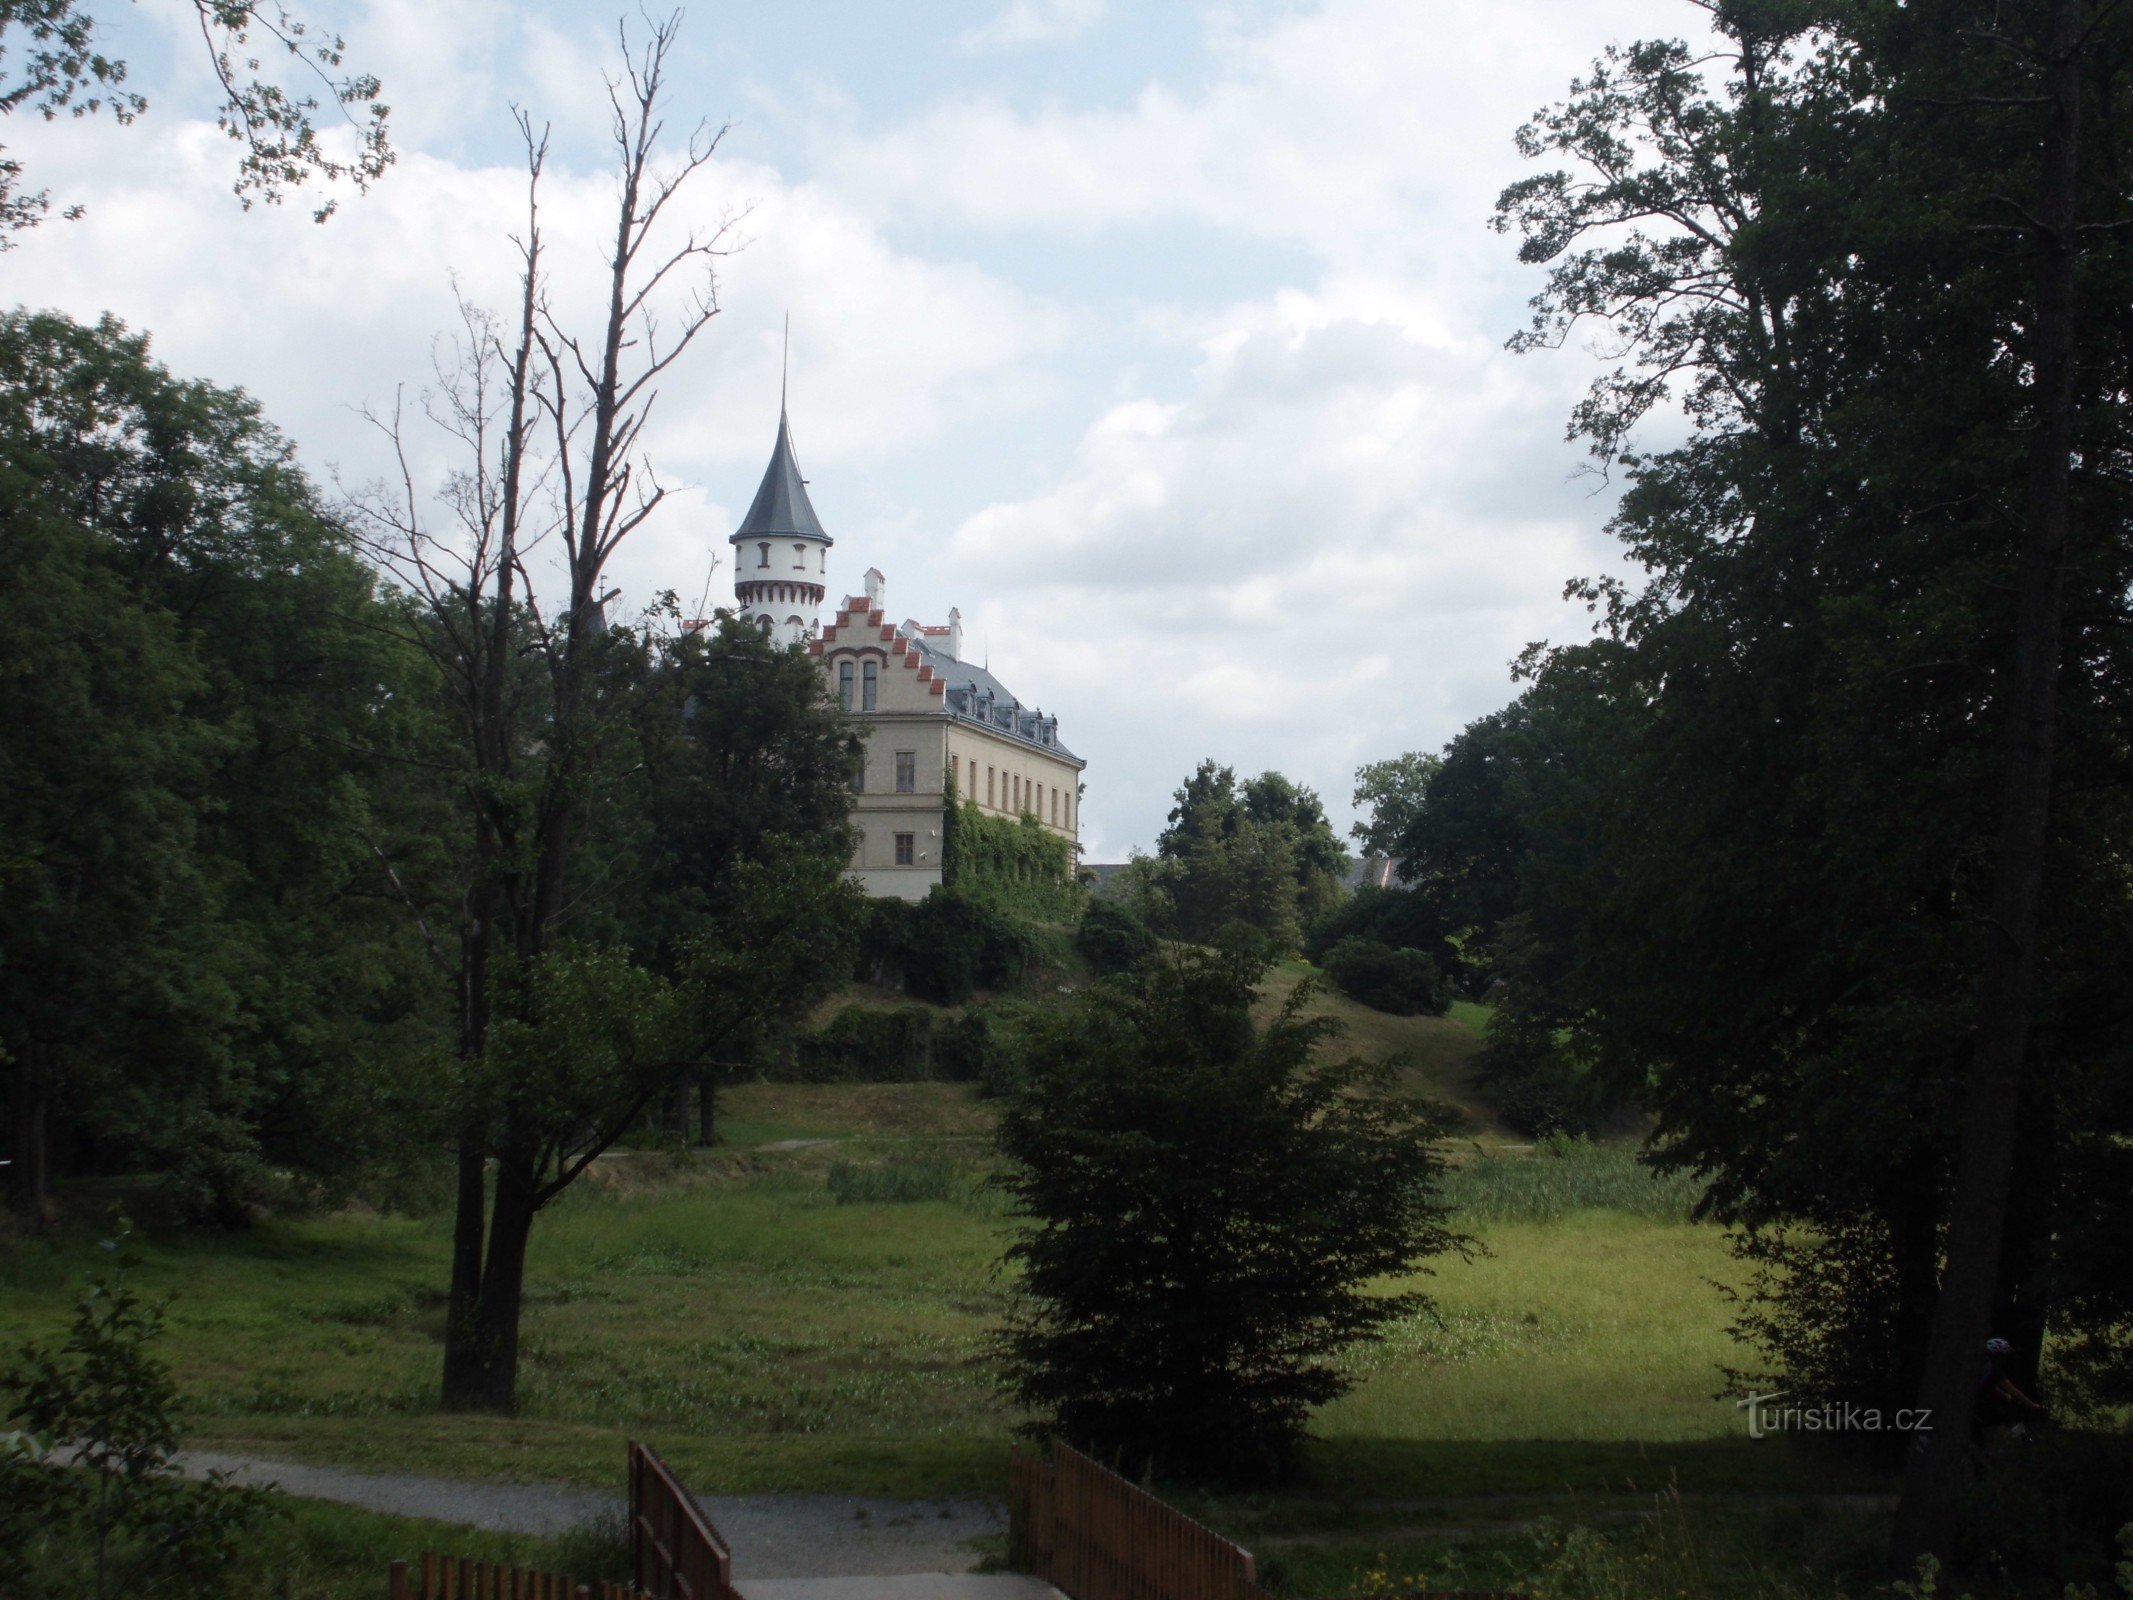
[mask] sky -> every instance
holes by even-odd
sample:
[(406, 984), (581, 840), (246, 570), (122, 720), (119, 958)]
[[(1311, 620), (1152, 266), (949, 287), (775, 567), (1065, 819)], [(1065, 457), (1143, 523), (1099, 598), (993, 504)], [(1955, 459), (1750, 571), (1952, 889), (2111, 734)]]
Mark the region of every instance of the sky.
[[(727, 539), (760, 479), (777, 426), (785, 318), (793, 433), (815, 506), (832, 537), (831, 602), (882, 569), (891, 621), (964, 615), (966, 650), (1059, 724), (1086, 770), (1084, 860), (1153, 849), (1178, 784), (1206, 756), (1247, 775), (1274, 768), (1315, 789), (1344, 831), (1359, 764), (1442, 744), (1513, 696), (1507, 663), (1530, 641), (1583, 638), (1591, 619), (1561, 597), (1567, 579), (1617, 569), (1608, 491), (1563, 432), (1571, 406), (1603, 365), (1588, 341), (1528, 356), (1504, 350), (1542, 276), (1487, 226), (1495, 194), (1527, 171), (1512, 136), (1611, 43), (1702, 32), (1687, 0), (737, 0), (687, 11), (668, 110), (677, 142), (699, 119), (725, 134), (678, 220), (729, 229), (715, 321), (662, 387), (646, 447), (671, 495), (610, 566), (627, 602), (732, 598)], [(461, 294), (501, 310), (512, 300), (524, 183), (512, 107), (553, 128), (543, 219), (564, 316), (590, 315), (612, 200), (603, 75), (617, 64), (614, 12), (563, 0), (305, 0), (290, 9), (345, 38), (347, 64), (383, 80), (398, 163), (322, 226), (303, 203), (240, 210), (207, 65), (184, 0), (103, 1), (148, 111), (134, 124), (12, 119), (0, 137), (78, 221), (52, 220), (0, 256), (3, 300), (128, 322), (174, 372), (248, 390), (333, 492), (358, 492), (392, 465), (371, 414), (417, 406)], [(454, 465), (444, 440), (418, 440), (413, 463), (426, 484)]]

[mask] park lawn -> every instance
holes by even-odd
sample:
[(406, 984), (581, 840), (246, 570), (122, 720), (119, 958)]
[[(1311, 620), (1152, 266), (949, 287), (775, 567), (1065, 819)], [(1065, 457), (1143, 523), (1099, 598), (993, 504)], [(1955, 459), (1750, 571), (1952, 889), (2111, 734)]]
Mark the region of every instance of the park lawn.
[[(243, 1235), (168, 1234), (143, 1240), (139, 1284), (174, 1296), (165, 1340), (196, 1444), (384, 1470), (614, 1486), (628, 1437), (654, 1442), (702, 1492), (998, 1493), (1014, 1414), (995, 1393), (988, 1341), (1005, 1305), (996, 1265), (1006, 1229), (997, 1198), (975, 1188), (953, 1201), (839, 1206), (824, 1182), (832, 1163), (980, 1157), (987, 1108), (959, 1086), (756, 1086), (724, 1097), (734, 1146), (711, 1155), (622, 1154), (541, 1217), (531, 1245), (519, 1416), (451, 1417), (434, 1409), (448, 1244), (445, 1220), (349, 1215), (267, 1222)], [(1746, 1437), (1731, 1406), (1712, 1398), (1731, 1350), (1719, 1291), (1734, 1269), (1716, 1230), (1610, 1210), (1580, 1210), (1547, 1222), (1490, 1220), (1471, 1226), (1486, 1253), (1443, 1261), (1427, 1283), (1444, 1321), (1413, 1320), (1359, 1360), (1360, 1386), (1318, 1417), (1306, 1475), (1270, 1522), (1239, 1502), (1239, 1527), (1351, 1526), (1354, 1505), (1412, 1497), (1614, 1491), (1666, 1483), (1725, 1491), (1795, 1485), (1814, 1469)], [(75, 1234), (55, 1245), (22, 1240), (0, 1254), (11, 1344), (60, 1329), (95, 1235)], [(788, 1151), (762, 1148), (791, 1137), (833, 1141)]]

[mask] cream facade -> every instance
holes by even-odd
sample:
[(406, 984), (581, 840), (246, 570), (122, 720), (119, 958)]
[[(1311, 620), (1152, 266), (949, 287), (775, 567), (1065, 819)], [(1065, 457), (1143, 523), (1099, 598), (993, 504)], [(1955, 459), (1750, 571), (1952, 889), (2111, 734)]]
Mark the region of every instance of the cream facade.
[(859, 721), (865, 747), (849, 818), (859, 838), (851, 873), (870, 895), (918, 900), (942, 882), (943, 831), (948, 791), (1001, 818), (1032, 817), (1071, 844), (1077, 860), (1082, 761), (1059, 743), (1057, 719), (1020, 703), (986, 668), (962, 661), (960, 611), (938, 626), (886, 621), (882, 573), (869, 569), (863, 594), (845, 600), (836, 621), (817, 630), (815, 614), (826, 592), (828, 551), (834, 544), (812, 507), (782, 406), (778, 433), (762, 485), (731, 540), (736, 613), (778, 643), (805, 647), (820, 661), (831, 696)]
[(822, 665), (832, 697), (861, 723), (865, 754), (850, 813), (858, 838), (852, 872), (869, 895), (917, 900), (941, 882), (943, 826), (949, 788), (987, 813), (1010, 820), (1027, 814), (1077, 848), (1083, 762), (1058, 741), (1057, 719), (1022, 705), (984, 668), (961, 661), (959, 615), (944, 626), (888, 623), (883, 608), (881, 574), (870, 570), (866, 594), (851, 598), (811, 647)]

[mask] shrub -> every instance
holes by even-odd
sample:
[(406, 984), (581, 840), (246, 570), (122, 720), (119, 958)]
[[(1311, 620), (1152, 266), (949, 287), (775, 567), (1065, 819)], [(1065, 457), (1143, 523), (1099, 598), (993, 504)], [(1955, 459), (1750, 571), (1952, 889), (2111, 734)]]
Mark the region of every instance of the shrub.
[(1341, 900), (1311, 922), (1304, 935), (1303, 952), (1308, 960), (1321, 964), (1330, 948), (1350, 937), (1368, 938), (1395, 948), (1418, 948), (1448, 968), (1449, 951), (1440, 915), (1424, 898), (1411, 891), (1365, 885)]
[(1321, 1057), (1334, 1025), (1291, 1004), (1261, 1034), (1249, 1018), (1262, 965), (1234, 951), (1187, 951), (1140, 974), (1091, 986), (1068, 1011), (1032, 1019), (1027, 1082), (999, 1119), (999, 1145), (1010, 1166), (1000, 1181), (1022, 1220), (1008, 1259), (1021, 1268), (1020, 1293), (1003, 1340), (1010, 1391), (1072, 1443), (1115, 1461), (1219, 1481), (1277, 1477), (1292, 1466), (1309, 1412), (1352, 1385), (1339, 1353), (1427, 1304), (1418, 1294), (1375, 1294), (1373, 1286), (1456, 1244), (1434, 1194), (1441, 1163), (1433, 1147), (1453, 1123), (1445, 1109), (1389, 1095), (1385, 1070)]
[[(0, 1574), (8, 1594), (33, 1583), (33, 1572), (53, 1581), (37, 1586), (96, 1595), (196, 1595), (215, 1591), (273, 1505), (267, 1492), (234, 1485), (219, 1471), (201, 1483), (186, 1483), (174, 1461), (180, 1437), (177, 1393), (166, 1365), (149, 1349), (162, 1328), (162, 1308), (127, 1288), (122, 1275), (131, 1262), (121, 1250), (117, 1272), (88, 1279), (66, 1342), (57, 1349), (25, 1348), (21, 1366), (0, 1377), (7, 1408), (0, 1420), (29, 1436), (0, 1443)], [(38, 1454), (47, 1449), (72, 1459), (71, 1472)]]
[(979, 987), (1012, 988), (1044, 951), (1039, 930), (1010, 912), (956, 890), (937, 889), (917, 904), (885, 900), (874, 903), (862, 940), (858, 976), (880, 983), (896, 982), (915, 997), (945, 1006), (962, 1005)]
[(1076, 948), (1097, 972), (1106, 974), (1133, 971), (1146, 966), (1154, 957), (1159, 944), (1146, 923), (1127, 906), (1114, 901), (1095, 900), (1084, 911), (1076, 935)]
[(1322, 964), (1327, 975), (1342, 992), (1362, 1004), (1394, 1015), (1443, 1015), (1449, 1008), (1452, 990), (1441, 969), (1425, 952), (1411, 948), (1394, 948), (1376, 940), (1350, 936), (1326, 951)]
[(1484, 1045), (1477, 1059), (1474, 1087), (1508, 1127), (1537, 1139), (1555, 1133), (1590, 1133), (1598, 1120), (1594, 1096), (1568, 1056), (1553, 1019), (1522, 1004), (1516, 991), (1499, 1003), (1489, 1016)]
[(886, 1011), (852, 1004), (844, 1008), (819, 1032), (795, 1040), (796, 1076), (803, 1082), (922, 1082), (928, 1075), (929, 1049), (933, 1028), (932, 1016), (922, 1007), (908, 1006)]

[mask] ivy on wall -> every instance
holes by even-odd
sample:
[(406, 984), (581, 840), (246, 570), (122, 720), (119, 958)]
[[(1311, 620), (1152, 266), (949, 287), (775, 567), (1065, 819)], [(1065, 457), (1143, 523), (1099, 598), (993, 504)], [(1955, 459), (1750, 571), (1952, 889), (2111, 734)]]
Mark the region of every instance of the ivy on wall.
[(950, 782), (944, 816), (942, 864), (944, 885), (983, 903), (1044, 919), (1070, 919), (1078, 915), (1084, 892), (1073, 878), (1071, 844), (1027, 813), (1015, 821), (985, 815), (974, 802), (960, 802)]

